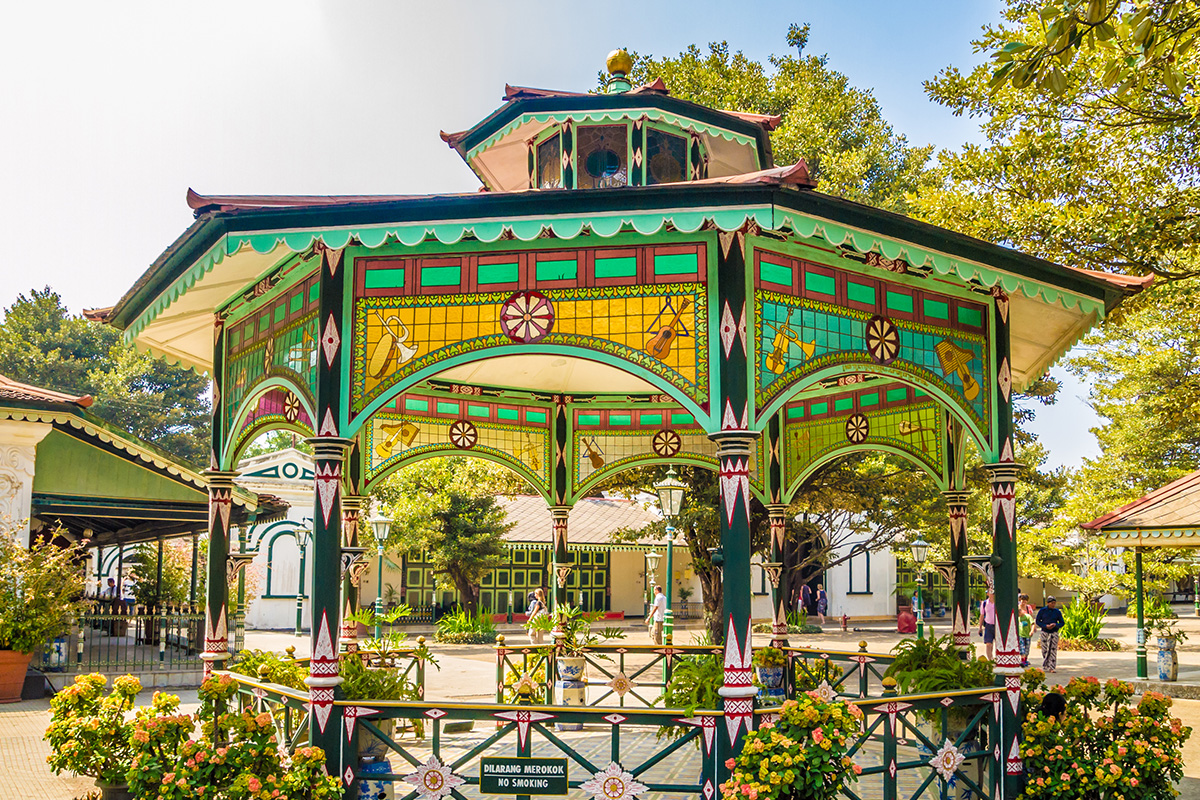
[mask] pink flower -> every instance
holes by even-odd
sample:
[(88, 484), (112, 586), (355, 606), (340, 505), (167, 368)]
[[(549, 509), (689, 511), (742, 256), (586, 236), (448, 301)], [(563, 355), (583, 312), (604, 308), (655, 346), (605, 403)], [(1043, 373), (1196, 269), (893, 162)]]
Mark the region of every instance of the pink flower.
[(730, 758), (726, 760), (725, 765), (727, 768), (732, 769), (736, 766), (736, 762), (734, 758)]
[(248, 786), (251, 792), (256, 793), (261, 790), (261, 783), (255, 776), (251, 776), (248, 781)]
[(857, 775), (861, 775), (862, 771), (862, 767), (856, 763), (852, 765), (853, 772)]
[(820, 744), (825, 738), (823, 733), (820, 728), (813, 730), (812, 737), (815, 743)]

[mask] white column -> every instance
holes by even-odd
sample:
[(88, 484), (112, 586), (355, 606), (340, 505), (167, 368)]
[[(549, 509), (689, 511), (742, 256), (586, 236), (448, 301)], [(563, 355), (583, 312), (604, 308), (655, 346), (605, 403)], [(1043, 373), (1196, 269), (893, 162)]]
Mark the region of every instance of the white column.
[(36, 446), (53, 428), (48, 424), (8, 420), (0, 422), (0, 529), (18, 536), (25, 547), (30, 544), (30, 530), (29, 523), (36, 458)]

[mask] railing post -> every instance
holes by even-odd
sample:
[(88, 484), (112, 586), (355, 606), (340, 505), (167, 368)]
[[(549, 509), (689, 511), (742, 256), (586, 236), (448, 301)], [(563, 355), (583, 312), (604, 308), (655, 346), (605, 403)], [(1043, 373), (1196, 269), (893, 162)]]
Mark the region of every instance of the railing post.
[[(897, 800), (897, 734), (896, 729), (898, 722), (894, 703), (887, 703), (883, 711), (888, 715), (887, 725), (884, 730), (883, 747), (883, 800)], [(894, 697), (897, 693), (895, 680), (889, 677), (883, 680), (883, 697), (888, 698)]]
[[(869, 686), (869, 675), (865, 660), (859, 660), (859, 697), (864, 698), (868, 696)], [(868, 643), (864, 640), (860, 640), (859, 645), (859, 652), (864, 655), (867, 651)]]
[(495, 641), (496, 663), (496, 703), (501, 704), (505, 701), (503, 696), (505, 685), (504, 665), (505, 659), (505, 638), (503, 634), (498, 634)]

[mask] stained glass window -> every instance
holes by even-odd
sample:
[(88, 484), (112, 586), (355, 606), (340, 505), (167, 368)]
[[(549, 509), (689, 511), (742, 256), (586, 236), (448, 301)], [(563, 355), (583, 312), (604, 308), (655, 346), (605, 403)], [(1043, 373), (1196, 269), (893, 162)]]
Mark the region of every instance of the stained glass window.
[(628, 155), (627, 129), (625, 125), (582, 126), (577, 130), (576, 151), (578, 168), (577, 175), (578, 188), (607, 188), (628, 185), (627, 159)]
[(560, 136), (557, 134), (547, 139), (537, 146), (537, 188), (560, 188), (562, 184), (561, 143)]
[(687, 149), (685, 139), (652, 128), (647, 132), (646, 149), (647, 164), (646, 185), (684, 181), (686, 177)]

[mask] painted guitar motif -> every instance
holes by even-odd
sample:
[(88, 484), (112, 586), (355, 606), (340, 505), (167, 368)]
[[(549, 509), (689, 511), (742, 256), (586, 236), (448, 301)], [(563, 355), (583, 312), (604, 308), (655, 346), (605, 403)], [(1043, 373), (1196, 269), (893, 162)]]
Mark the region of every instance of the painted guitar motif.
[[(691, 302), (691, 298), (684, 297), (670, 322), (660, 328), (656, 334), (646, 343), (645, 352), (659, 360), (663, 360), (670, 354), (672, 343), (679, 335), (677, 327), (681, 327), (681, 316)], [(671, 305), (668, 299), (667, 306), (659, 316), (659, 320)]]

